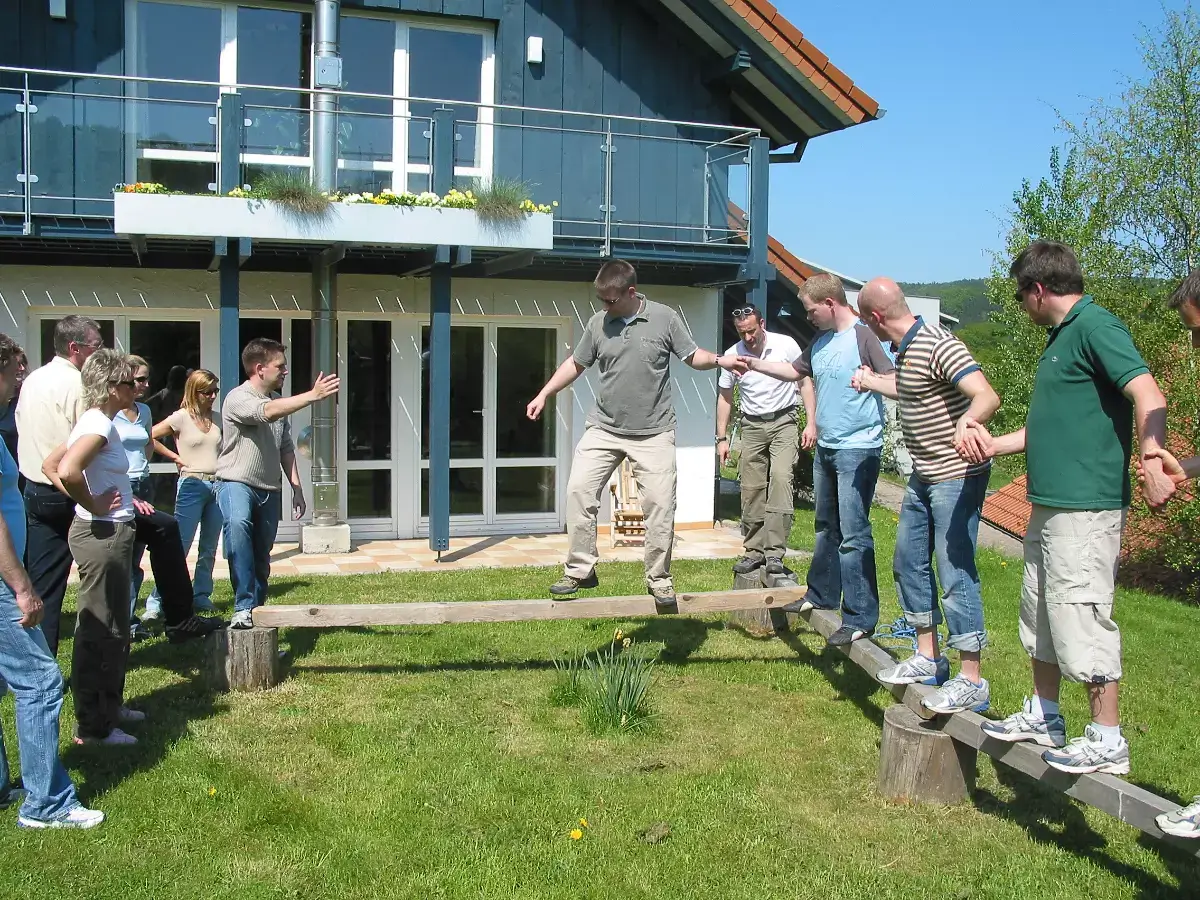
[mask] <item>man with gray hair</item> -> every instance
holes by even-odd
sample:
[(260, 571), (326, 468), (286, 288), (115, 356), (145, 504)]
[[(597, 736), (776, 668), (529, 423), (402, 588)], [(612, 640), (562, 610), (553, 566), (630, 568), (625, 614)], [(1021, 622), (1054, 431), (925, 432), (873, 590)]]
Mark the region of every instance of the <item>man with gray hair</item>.
[(74, 518), (74, 502), (54, 486), (43, 471), (43, 464), (48, 456), (66, 441), (83, 411), (81, 369), (88, 358), (103, 345), (99, 324), (88, 316), (68, 315), (55, 324), (53, 340), (55, 357), (25, 378), (15, 412), (18, 435), (18, 455), (20, 472), (26, 480), (24, 495), (28, 524), (25, 564), (35, 593), (42, 598), (44, 609), (42, 628), (51, 654), (57, 654), (61, 608), (72, 561), (67, 535)]

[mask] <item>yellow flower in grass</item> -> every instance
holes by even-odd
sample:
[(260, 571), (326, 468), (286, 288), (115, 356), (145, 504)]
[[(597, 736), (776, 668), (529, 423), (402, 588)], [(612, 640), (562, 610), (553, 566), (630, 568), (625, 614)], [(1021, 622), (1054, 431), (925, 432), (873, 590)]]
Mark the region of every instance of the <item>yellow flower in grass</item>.
[(572, 830), (569, 834), (570, 839), (576, 841), (582, 839), (583, 835), (583, 831), (577, 828)]
[(614, 639), (619, 641), (624, 637), (623, 632), (619, 628), (615, 630)]
[(628, 648), (631, 644), (631, 638), (625, 637), (622, 641), (623, 648)]
[(216, 796), (217, 792), (215, 787), (210, 787), (208, 790), (208, 795), (210, 798)]
[(579, 818), (579, 825), (583, 828), (589, 827), (589, 824), (586, 818)]

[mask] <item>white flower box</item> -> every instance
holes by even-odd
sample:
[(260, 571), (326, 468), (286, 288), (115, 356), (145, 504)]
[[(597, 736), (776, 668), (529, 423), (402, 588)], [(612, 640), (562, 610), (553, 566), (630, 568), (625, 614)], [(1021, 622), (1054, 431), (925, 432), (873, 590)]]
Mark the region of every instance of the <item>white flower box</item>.
[(553, 250), (553, 215), (546, 213), (530, 213), (511, 223), (486, 222), (472, 209), (385, 206), (366, 203), (332, 203), (327, 214), (318, 217), (302, 216), (269, 201), (228, 197), (116, 193), (114, 230), (117, 234), (172, 238), (225, 237), (317, 244), (345, 244), (388, 246), (416, 246), (453, 245), (489, 249)]

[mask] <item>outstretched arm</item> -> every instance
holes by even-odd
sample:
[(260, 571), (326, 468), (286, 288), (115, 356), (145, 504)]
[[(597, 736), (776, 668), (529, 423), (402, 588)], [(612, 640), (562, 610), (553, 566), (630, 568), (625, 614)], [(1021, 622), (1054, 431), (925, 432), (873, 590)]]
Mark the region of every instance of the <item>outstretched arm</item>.
[(566, 359), (557, 369), (538, 394), (527, 406), (527, 418), (534, 420), (539, 418), (544, 408), (546, 401), (573, 383), (585, 371), (585, 367), (580, 365), (572, 355)]

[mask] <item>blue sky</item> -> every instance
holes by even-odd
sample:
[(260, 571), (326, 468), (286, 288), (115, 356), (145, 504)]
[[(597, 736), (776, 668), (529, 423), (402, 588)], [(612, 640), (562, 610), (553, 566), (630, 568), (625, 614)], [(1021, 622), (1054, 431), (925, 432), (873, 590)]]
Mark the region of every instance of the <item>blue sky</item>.
[(813, 140), (800, 164), (771, 167), (770, 232), (798, 256), (861, 279), (885, 274), (906, 281), (939, 281), (987, 275), (992, 251), (1002, 246), (1002, 221), (1022, 178), (1038, 179), (1047, 172), (1050, 147), (1063, 142), (1055, 109), (1076, 120), (1098, 99), (1119, 95), (1125, 77), (1143, 74), (1139, 38), (1144, 24), (1155, 28), (1163, 16), (1158, 0), (986, 0), (979, 2), (860, 0), (830, 3), (773, 0), (791, 22), (888, 111), (884, 119)]

